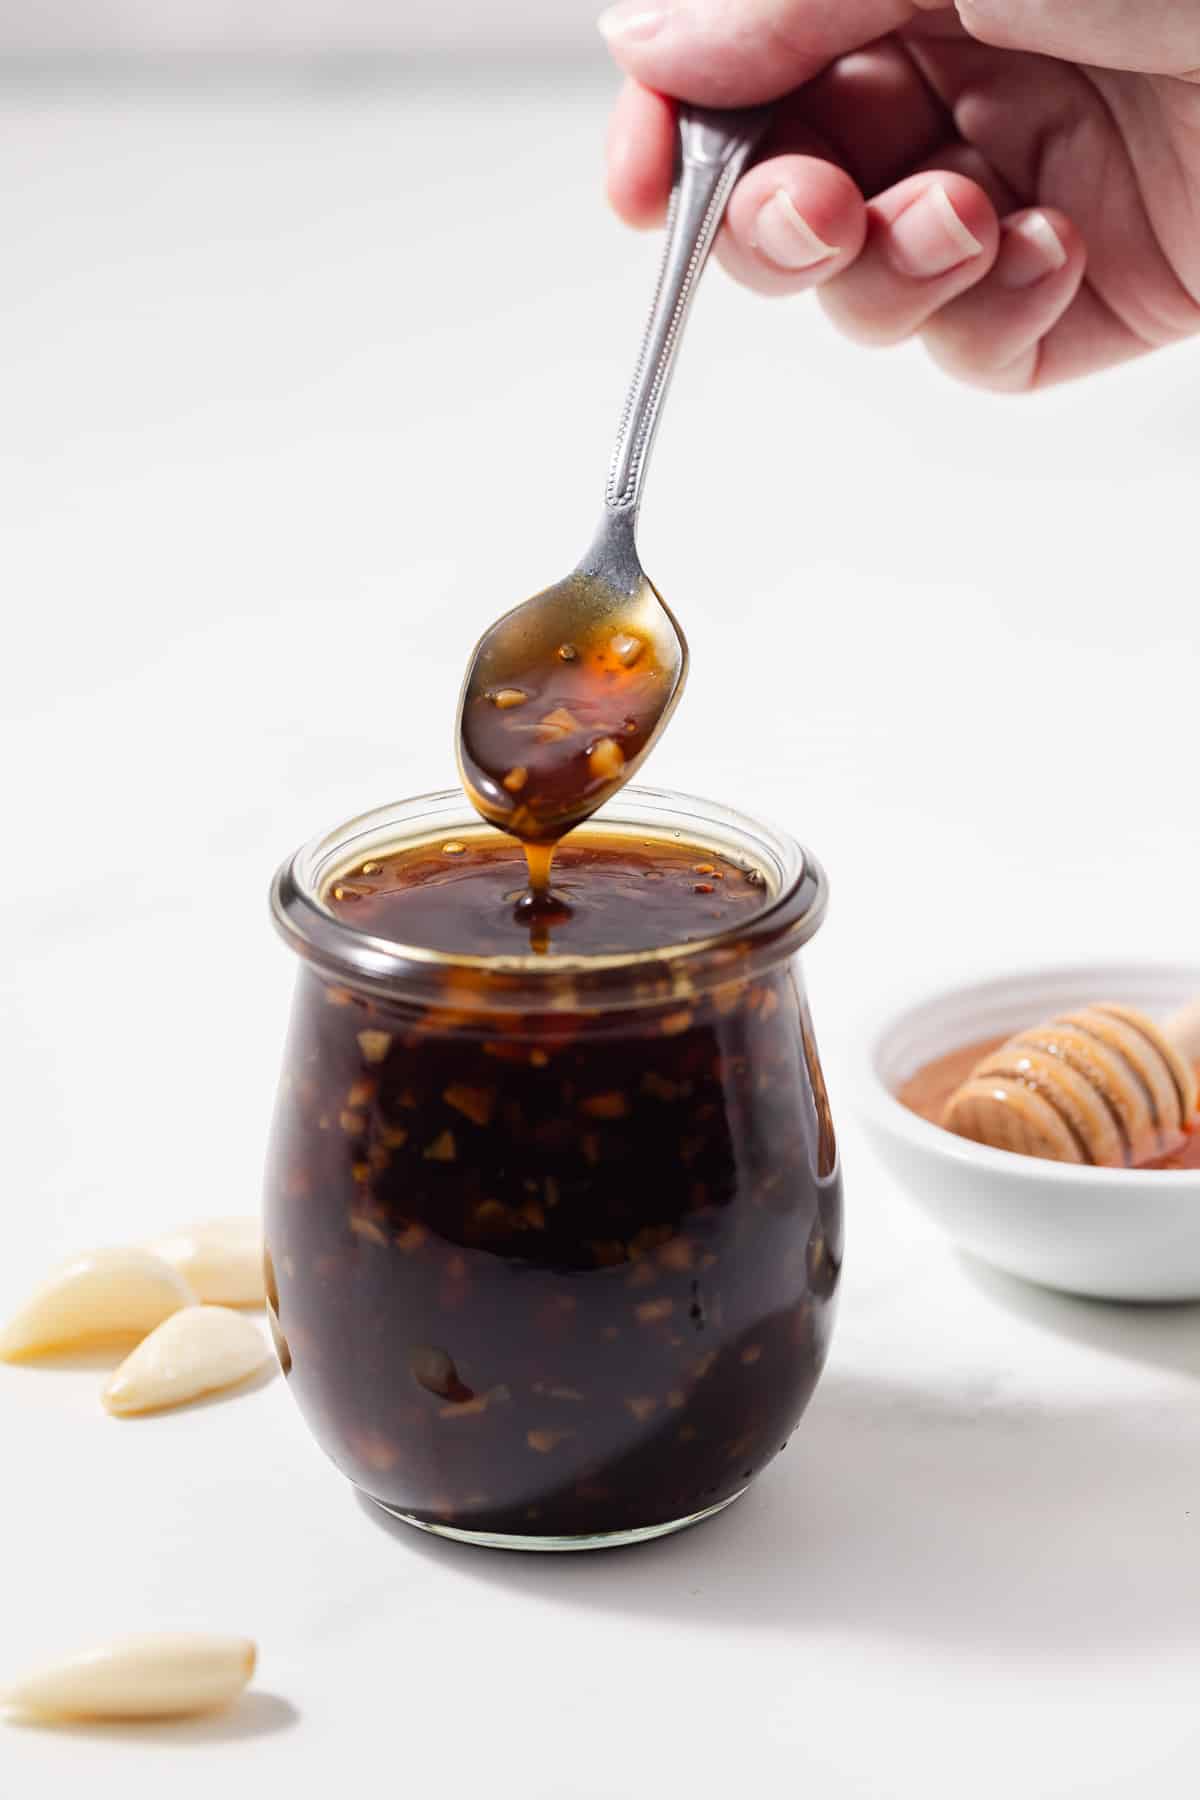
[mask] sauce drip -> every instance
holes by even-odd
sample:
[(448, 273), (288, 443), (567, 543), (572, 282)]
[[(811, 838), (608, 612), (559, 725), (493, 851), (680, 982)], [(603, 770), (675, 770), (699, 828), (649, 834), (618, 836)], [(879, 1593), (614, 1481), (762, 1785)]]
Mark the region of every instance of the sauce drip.
[(531, 949), (536, 953), (546, 953), (550, 947), (550, 934), (552, 927), (570, 917), (570, 906), (560, 893), (551, 892), (550, 883), (551, 868), (556, 845), (527, 842), (523, 845), (529, 882), (528, 891), (515, 902), (514, 917), (528, 926)]
[(555, 846), (625, 783), (669, 713), (681, 683), (680, 648), (672, 622), (648, 582), (620, 608), (584, 577), (576, 576), (494, 627), (478, 656), (462, 701), (459, 724), (459, 763), (466, 793), (483, 817), (524, 843), (530, 888), (521, 910), (535, 948), (543, 947), (546, 931), (567, 902), (549, 887)]

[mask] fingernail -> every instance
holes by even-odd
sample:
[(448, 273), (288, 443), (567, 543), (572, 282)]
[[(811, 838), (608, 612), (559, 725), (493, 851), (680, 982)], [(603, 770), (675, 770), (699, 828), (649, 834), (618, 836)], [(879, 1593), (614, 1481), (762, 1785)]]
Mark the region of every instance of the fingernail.
[(958, 216), (944, 187), (939, 184), (927, 190), (892, 223), (888, 241), (890, 259), (901, 273), (917, 279), (929, 279), (947, 273), (969, 259), (982, 253), (983, 247)]
[(1031, 287), (1048, 275), (1062, 269), (1069, 259), (1067, 251), (1050, 221), (1042, 212), (1032, 212), (1004, 226), (1004, 239), (996, 271), (998, 281), (1005, 288), (1015, 290)]
[(786, 271), (799, 271), (813, 267), (838, 255), (838, 248), (825, 243), (800, 214), (787, 191), (781, 187), (760, 207), (755, 220), (750, 244), (773, 264)]
[(626, 43), (646, 40), (657, 34), (666, 18), (667, 9), (661, 6), (646, 5), (644, 0), (619, 0), (618, 4), (610, 6), (601, 13), (596, 26), (608, 41)]

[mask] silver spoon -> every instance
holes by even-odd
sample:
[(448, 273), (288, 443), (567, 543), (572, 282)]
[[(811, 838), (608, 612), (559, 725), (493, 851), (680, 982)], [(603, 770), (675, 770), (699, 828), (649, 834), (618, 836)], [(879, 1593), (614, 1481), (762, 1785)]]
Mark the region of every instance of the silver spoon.
[(471, 659), (459, 704), (457, 742), (460, 775), (468, 796), (485, 819), (534, 845), (549, 845), (587, 818), (632, 775), (659, 737), (681, 695), (689, 654), (679, 625), (640, 567), (635, 531), (649, 455), (691, 302), (737, 178), (771, 122), (773, 107), (725, 112), (682, 106), (678, 119), (678, 154), (658, 283), (611, 460), (600, 531), (572, 574), (508, 612), (481, 636)]

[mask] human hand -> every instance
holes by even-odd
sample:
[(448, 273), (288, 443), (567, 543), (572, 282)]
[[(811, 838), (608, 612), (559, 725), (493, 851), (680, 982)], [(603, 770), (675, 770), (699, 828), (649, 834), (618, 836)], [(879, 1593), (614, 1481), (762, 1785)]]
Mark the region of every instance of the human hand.
[(736, 188), (717, 247), (733, 276), (761, 293), (783, 295), (815, 288), (834, 323), (860, 343), (891, 344), (919, 334), (939, 364), (959, 378), (993, 390), (1026, 391), (1099, 369), (1200, 331), (1200, 7), (1193, 0), (903, 0), (626, 0), (603, 15), (600, 26), (628, 78), (609, 129), (608, 183), (611, 202), (626, 222), (645, 227), (661, 219), (670, 186), (674, 149), (672, 97), (706, 105), (737, 106), (785, 97), (761, 157)]

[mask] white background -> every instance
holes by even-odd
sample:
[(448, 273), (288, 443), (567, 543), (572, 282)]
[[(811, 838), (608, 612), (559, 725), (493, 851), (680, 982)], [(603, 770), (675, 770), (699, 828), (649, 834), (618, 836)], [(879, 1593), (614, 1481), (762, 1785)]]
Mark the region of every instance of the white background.
[[(119, 1424), (100, 1413), (98, 1368), (0, 1369), (5, 1468), (0, 1672), (117, 1630), (199, 1624), (260, 1639), (258, 1694), (225, 1720), (174, 1729), (0, 1733), (0, 1794), (33, 1800), (81, 1792), (320, 1795), (358, 1785), (429, 1799), (638, 1800), (664, 1795), (1178, 1800), (1196, 1794), (1200, 1321), (1194, 1308), (1138, 1313), (1038, 1294), (959, 1262), (895, 1194), (858, 1135), (850, 1060), (862, 1014), (944, 978), (1063, 956), (1196, 954), (1196, 497), (1200, 356), (1197, 346), (1029, 404), (954, 390), (914, 350), (872, 356), (837, 343), (811, 305), (757, 303), (712, 272), (701, 295), (648, 493), (643, 553), (690, 631), (695, 673), (652, 777), (766, 812), (811, 842), (833, 875), (832, 915), (806, 960), (845, 1156), (851, 1240), (842, 1312), (828, 1375), (788, 1455), (722, 1520), (664, 1545), (588, 1559), (506, 1559), (382, 1530), (313, 1448), (282, 1383), (181, 1415)], [(10, 1309), (57, 1256), (214, 1212), (253, 1210), (293, 971), (265, 921), (267, 878), (296, 842), (357, 809), (452, 780), (450, 720), (466, 648), (497, 610), (568, 568), (586, 542), (654, 263), (654, 244), (623, 234), (600, 204), (600, 137), (611, 84), (596, 55), (589, 69), (329, 83), (269, 72), (229, 86), (54, 80), (0, 91), (0, 476), (4, 521), (2, 966), (5, 1236), (0, 1310)]]
[(229, 54), (384, 51), (402, 54), (447, 51), (592, 49), (595, 42), (594, 19), (600, 8), (599, 0), (0, 0), (0, 50), (25, 52), (176, 53), (214, 52)]

